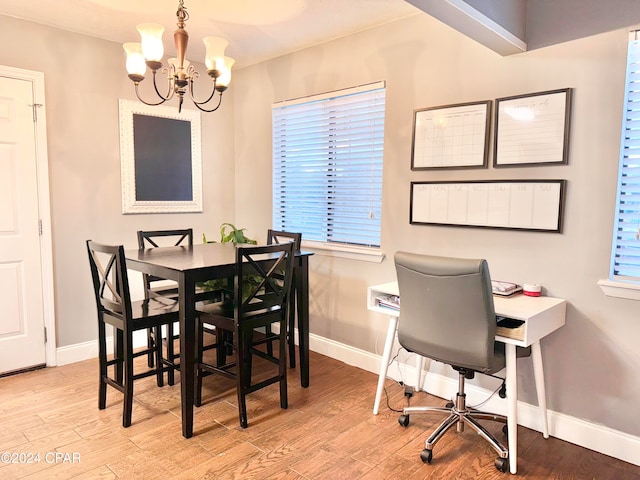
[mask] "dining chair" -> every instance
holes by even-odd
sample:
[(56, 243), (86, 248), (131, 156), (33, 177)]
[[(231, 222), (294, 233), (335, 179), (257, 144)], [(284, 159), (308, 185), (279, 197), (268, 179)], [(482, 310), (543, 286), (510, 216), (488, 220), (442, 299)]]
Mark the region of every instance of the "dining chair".
[[(161, 230), (145, 231), (141, 230), (137, 231), (138, 249), (154, 248), (165, 246), (193, 246), (193, 229), (187, 229)], [(143, 274), (144, 294), (146, 298), (152, 298), (159, 295), (167, 297), (177, 298), (178, 290), (176, 283), (159, 277), (147, 274)], [(179, 356), (174, 350), (174, 345), (177, 335), (175, 335), (173, 326), (166, 328), (167, 331), (165, 343), (167, 348), (167, 356), (172, 362)], [(156, 338), (152, 329), (149, 329), (147, 333), (147, 341), (149, 350), (152, 351)], [(147, 358), (149, 367), (153, 367), (154, 363), (154, 356), (150, 353)], [(172, 386), (174, 382), (172, 372), (169, 376), (169, 382)], [(166, 335), (160, 335), (158, 342), (161, 343)]]
[[(88, 240), (86, 241), (97, 309), (99, 352), (99, 391), (98, 406), (101, 410), (106, 408), (106, 392), (108, 384), (124, 394), (123, 411), (123, 427), (130, 427), (132, 419), (133, 395), (133, 384), (135, 380), (155, 375), (158, 387), (164, 386), (163, 372), (173, 372), (178, 366), (161, 355), (162, 346), (158, 343), (141, 351), (133, 352), (133, 331), (153, 329), (158, 336), (162, 326), (171, 326), (178, 318), (178, 302), (162, 296), (131, 302), (125, 257), (123, 246), (106, 245)], [(154, 367), (140, 373), (134, 373), (134, 359), (139, 356), (153, 354), (155, 358)], [(112, 360), (108, 359), (106, 340), (106, 325), (111, 325), (114, 329), (114, 354)], [(112, 376), (108, 372), (110, 365), (114, 367)]]
[[(287, 332), (287, 340), (289, 351), (289, 358), (290, 368), (295, 368), (296, 364), (295, 347), (295, 325), (297, 300), (294, 294), (290, 300), (290, 305)], [(293, 242), (295, 252), (301, 250), (302, 233), (281, 231), (268, 229), (267, 236), (267, 245), (280, 244), (286, 242)], [(272, 342), (267, 344), (268, 353), (273, 354)], [(270, 327), (266, 327), (267, 331), (264, 333), (268, 336), (271, 334)]]
[[(236, 380), (240, 426), (245, 429), (248, 425), (246, 395), (272, 384), (279, 383), (281, 408), (286, 409), (288, 405), (287, 389), (286, 344), (287, 319), (293, 267), (293, 242), (264, 246), (238, 247), (236, 251), (236, 270), (234, 280), (233, 297), (217, 303), (200, 305), (198, 309), (197, 348), (197, 367), (195, 405), (200, 406), (202, 402), (202, 379), (209, 374), (216, 374)], [(222, 365), (218, 359), (215, 365), (204, 361), (201, 329), (204, 323), (212, 324), (219, 331), (232, 333), (218, 336), (218, 350), (226, 351), (229, 346), (234, 354)], [(262, 357), (277, 366), (277, 372), (262, 373), (255, 378), (252, 371), (253, 355)], [(276, 323), (280, 326), (278, 333), (258, 341), (254, 340), (255, 328), (270, 326)], [(278, 355), (272, 355), (259, 348), (261, 343), (265, 343), (278, 340)]]

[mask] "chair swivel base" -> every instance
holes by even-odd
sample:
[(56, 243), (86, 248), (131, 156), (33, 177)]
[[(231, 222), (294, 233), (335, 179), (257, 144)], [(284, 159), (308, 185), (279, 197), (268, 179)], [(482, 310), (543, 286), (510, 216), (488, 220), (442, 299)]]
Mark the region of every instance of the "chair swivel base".
[(508, 467), (508, 450), (490, 433), (480, 424), (477, 420), (489, 420), (501, 422), (506, 424), (507, 420), (506, 416), (479, 411), (467, 408), (465, 404), (465, 395), (458, 393), (456, 405), (448, 407), (431, 407), (427, 406), (405, 407), (398, 419), (399, 424), (405, 427), (409, 425), (410, 414), (432, 412), (450, 413), (448, 417), (444, 420), (425, 442), (425, 448), (421, 453), (420, 458), (425, 463), (431, 463), (433, 456), (432, 450), (435, 445), (445, 433), (455, 425), (458, 433), (464, 431), (464, 425), (467, 424), (489, 443), (499, 456), (495, 461), (495, 467), (502, 472), (506, 472)]

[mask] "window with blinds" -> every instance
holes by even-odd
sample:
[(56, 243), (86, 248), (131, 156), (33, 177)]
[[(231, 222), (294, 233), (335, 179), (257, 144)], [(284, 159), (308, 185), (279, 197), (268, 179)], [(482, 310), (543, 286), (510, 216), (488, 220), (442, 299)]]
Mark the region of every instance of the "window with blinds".
[(273, 229), (301, 233), (303, 240), (372, 247), (380, 247), (385, 96), (385, 84), (379, 83), (274, 104), (272, 112), (273, 128)]
[(616, 280), (640, 282), (640, 36), (640, 32), (630, 32), (628, 50), (626, 84), (623, 117), (618, 183), (617, 204), (614, 228), (610, 278)]

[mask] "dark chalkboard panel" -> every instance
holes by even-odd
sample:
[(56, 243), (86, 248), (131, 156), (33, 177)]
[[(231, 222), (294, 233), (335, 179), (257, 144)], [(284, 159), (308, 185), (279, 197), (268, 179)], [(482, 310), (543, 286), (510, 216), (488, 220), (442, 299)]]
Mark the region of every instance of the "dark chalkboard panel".
[(135, 173), (135, 201), (193, 201), (192, 167), (191, 123), (184, 120), (135, 114), (133, 114)]

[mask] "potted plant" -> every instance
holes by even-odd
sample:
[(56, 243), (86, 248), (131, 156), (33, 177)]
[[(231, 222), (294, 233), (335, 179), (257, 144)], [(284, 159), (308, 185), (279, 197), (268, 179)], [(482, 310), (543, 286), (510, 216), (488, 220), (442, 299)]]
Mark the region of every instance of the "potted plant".
[[(256, 245), (257, 241), (248, 237), (244, 234), (245, 228), (238, 228), (234, 225), (230, 223), (223, 223), (220, 228), (220, 243), (249, 244)], [(202, 282), (197, 285), (204, 291), (220, 291), (224, 299), (229, 296), (224, 294), (230, 292), (230, 286), (227, 279), (214, 279), (208, 281)], [(249, 276), (249, 282), (259, 282), (259, 277)], [(205, 234), (203, 232), (203, 243), (218, 243), (215, 241), (208, 241)], [(248, 284), (246, 287), (251, 288)]]

